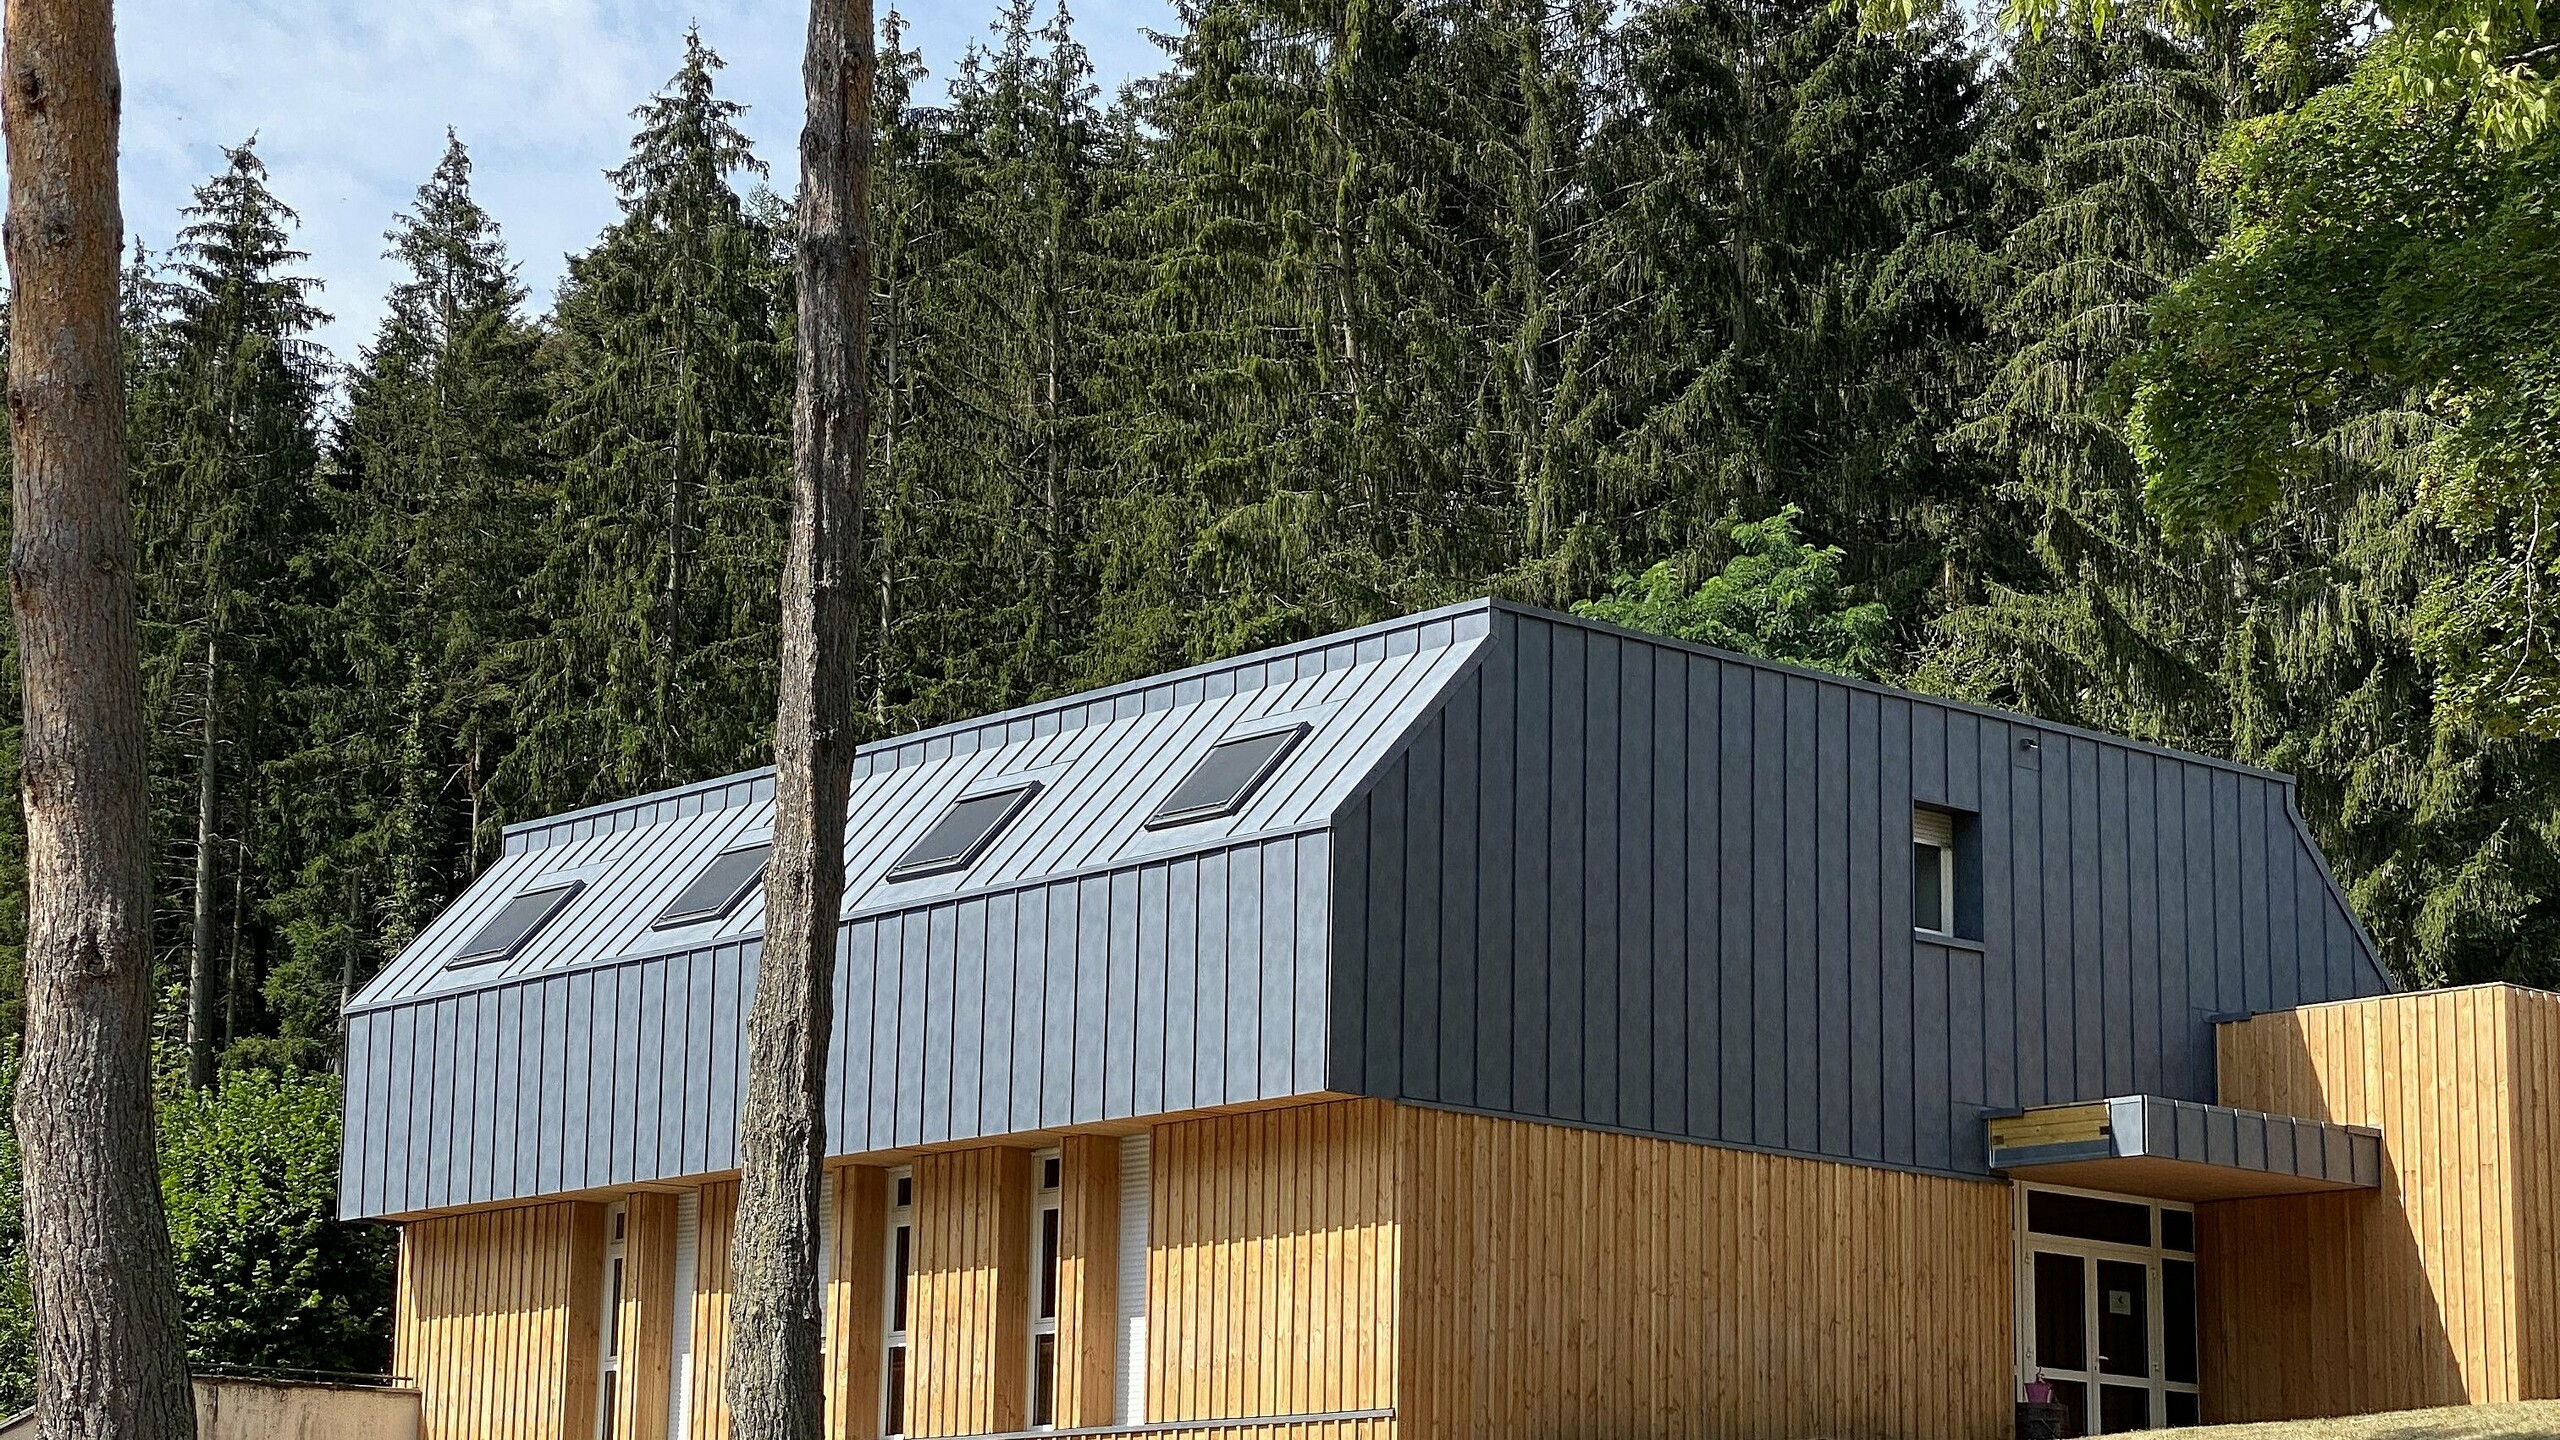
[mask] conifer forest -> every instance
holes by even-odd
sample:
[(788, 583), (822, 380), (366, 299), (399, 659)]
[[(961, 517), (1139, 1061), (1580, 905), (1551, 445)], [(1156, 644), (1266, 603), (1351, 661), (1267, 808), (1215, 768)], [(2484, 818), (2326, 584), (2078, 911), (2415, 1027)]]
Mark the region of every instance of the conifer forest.
[[(2311, 830), (2405, 983), (2560, 979), (2560, 291), (2560, 129), (2501, 130), (2416, 92), (2366, 8), (2310, 1), (2005, 29), (1953, 14), (1885, 28), (1830, 0), (1186, 0), (1158, 74), (1102, 94), (1064, 6), (1014, 0), (969, 54), (920, 56), (888, 15), (880, 51), (861, 727), (880, 736), (1493, 592), (2289, 771)], [(326, 354), (292, 209), (245, 138), (201, 186), (165, 251), (133, 250), (124, 293), (165, 1045), (198, 1086), (223, 1073), (326, 1076), (342, 1003), (493, 856), (506, 823), (762, 764), (771, 746), (793, 377), (790, 215), (757, 151), (789, 128), (724, 99), (716, 34), (666, 36), (667, 80), (637, 104), (613, 222), (538, 301), (474, 190), (467, 119), (386, 235), (402, 276), (360, 354)], [(24, 870), (1, 835), (0, 1033), (14, 1034)], [(0, 760), (16, 754), (16, 695), (0, 703)], [(948, 100), (915, 99), (929, 62)]]

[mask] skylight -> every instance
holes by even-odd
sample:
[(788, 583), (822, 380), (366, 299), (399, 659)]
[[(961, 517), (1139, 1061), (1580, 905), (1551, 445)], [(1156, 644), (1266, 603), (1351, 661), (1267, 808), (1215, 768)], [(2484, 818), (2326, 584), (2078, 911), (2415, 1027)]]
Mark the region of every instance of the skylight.
[(1146, 821), (1147, 828), (1159, 828), (1233, 815), (1312, 727), (1302, 724), (1289, 728), (1223, 740), (1209, 750)]
[(931, 828), (902, 855), (884, 878), (896, 881), (962, 869), (971, 864), (1041, 788), (1037, 781), (1007, 789), (965, 797), (955, 802)]
[(510, 899), (447, 964), (451, 968), (489, 964), (510, 959), (584, 887), (584, 880), (527, 890)]
[(713, 858), (653, 922), (653, 928), (670, 928), (726, 918), (760, 882), (772, 847), (770, 841), (724, 851)]

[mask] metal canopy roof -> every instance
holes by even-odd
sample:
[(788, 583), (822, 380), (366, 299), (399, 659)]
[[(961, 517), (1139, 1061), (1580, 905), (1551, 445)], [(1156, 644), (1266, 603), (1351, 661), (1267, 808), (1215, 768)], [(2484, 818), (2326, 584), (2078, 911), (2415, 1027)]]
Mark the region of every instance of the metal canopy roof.
[(2015, 1178), (2170, 1199), (2196, 1201), (2377, 1188), (2381, 1181), (2381, 1134), (2376, 1130), (2150, 1095), (2135, 1095), (2082, 1103), (2040, 1107), (1988, 1120), (1990, 1166)]

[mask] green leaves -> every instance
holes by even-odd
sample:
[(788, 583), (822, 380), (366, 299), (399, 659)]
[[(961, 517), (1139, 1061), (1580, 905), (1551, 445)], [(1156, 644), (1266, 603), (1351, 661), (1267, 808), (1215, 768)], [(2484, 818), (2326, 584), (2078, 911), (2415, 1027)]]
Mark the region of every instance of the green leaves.
[(335, 1218), (340, 1121), (338, 1085), (328, 1076), (233, 1071), (212, 1090), (164, 1095), (159, 1112), (162, 1188), (191, 1358), (198, 1363), (371, 1373), (387, 1371), (396, 1236), (386, 1227), (346, 1225)]
[(1807, 547), (1795, 534), (1796, 507), (1788, 506), (1764, 521), (1731, 523), (1719, 528), (1736, 553), (1693, 591), (1684, 589), (1677, 567), (1666, 561), (1635, 577), (1619, 576), (1606, 596), (1575, 605), (1575, 613), (1624, 627), (1865, 679), (1880, 676), (1886, 661), (1887, 608), (1877, 601), (1857, 599), (1842, 581), (1840, 549)]

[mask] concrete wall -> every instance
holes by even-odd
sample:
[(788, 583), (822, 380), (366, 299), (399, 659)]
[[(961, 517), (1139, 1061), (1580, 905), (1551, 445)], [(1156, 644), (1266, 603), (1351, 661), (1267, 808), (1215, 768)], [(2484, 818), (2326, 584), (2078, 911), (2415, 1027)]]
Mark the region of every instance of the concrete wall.
[[(200, 1377), (194, 1382), (198, 1440), (420, 1440), (420, 1393), (414, 1389)], [(0, 1440), (31, 1440), (37, 1434), (33, 1410), (0, 1420)]]

